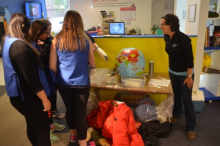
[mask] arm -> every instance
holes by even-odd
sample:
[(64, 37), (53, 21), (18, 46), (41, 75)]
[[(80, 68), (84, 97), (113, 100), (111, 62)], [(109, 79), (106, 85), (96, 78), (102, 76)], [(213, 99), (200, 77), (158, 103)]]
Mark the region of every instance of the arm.
[(187, 66), (187, 77), (184, 82), (183, 84), (184, 86), (185, 82), (190, 90), (193, 86), (193, 81), (192, 77), (194, 64), (193, 63), (193, 54), (192, 50), (191, 39), (187, 37), (184, 37), (182, 40), (182, 44), (181, 44), (183, 48), (184, 54), (186, 58)]
[(47, 97), (47, 96), (44, 90), (42, 90), (38, 92), (37, 95), (41, 100), (44, 107), (44, 110), (42, 111), (49, 111), (51, 108), (51, 104)]
[(90, 46), (89, 53), (88, 60), (90, 67), (95, 67), (95, 62), (92, 46), (93, 48), (93, 45), (90, 41)]
[(85, 32), (86, 34), (92, 42), (94, 45), (95, 41), (90, 34), (86, 31)]
[(56, 45), (55, 47), (56, 42), (54, 40), (51, 45), (50, 51), (49, 64), (50, 69), (56, 74), (57, 68), (57, 58)]
[(93, 44), (93, 48), (92, 46), (93, 51), (98, 51), (96, 50), (98, 46), (95, 41), (90, 34), (86, 31), (85, 32), (86, 34), (89, 38)]

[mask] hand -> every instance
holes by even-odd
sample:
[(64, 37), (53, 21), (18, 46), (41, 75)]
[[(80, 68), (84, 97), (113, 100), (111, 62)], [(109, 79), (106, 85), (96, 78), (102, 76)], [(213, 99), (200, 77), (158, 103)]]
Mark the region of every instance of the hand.
[(190, 90), (193, 86), (193, 81), (192, 77), (187, 77), (184, 82), (183, 85), (185, 85), (185, 82)]
[(96, 69), (90, 69), (90, 75), (92, 75), (96, 74)]
[(43, 45), (45, 43), (43, 42), (39, 40), (38, 39), (38, 43), (36, 44), (41, 45)]
[(46, 99), (42, 101), (43, 107), (44, 105), (44, 110), (42, 111), (49, 111), (51, 108), (51, 104), (49, 100), (47, 99)]
[(96, 52), (97, 50), (98, 45), (95, 43), (93, 45), (93, 52)]
[(97, 50), (95, 47), (94, 45), (92, 49), (93, 49), (93, 52), (96, 52)]

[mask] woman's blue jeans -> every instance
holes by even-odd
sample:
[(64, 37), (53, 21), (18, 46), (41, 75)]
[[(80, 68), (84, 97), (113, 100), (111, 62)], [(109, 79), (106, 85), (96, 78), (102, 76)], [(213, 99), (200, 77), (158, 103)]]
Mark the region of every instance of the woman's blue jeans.
[[(186, 127), (188, 131), (194, 131), (195, 129), (196, 123), (196, 119), (195, 114), (194, 105), (192, 101), (192, 87), (190, 90), (185, 82), (184, 86), (183, 84), (186, 78), (186, 76), (183, 76), (175, 75), (171, 73), (169, 73), (172, 86), (174, 94), (174, 104), (173, 113), (173, 117), (180, 118), (181, 118), (182, 108), (182, 102), (183, 104), (185, 109)], [(194, 79), (194, 74), (192, 77), (193, 81)]]

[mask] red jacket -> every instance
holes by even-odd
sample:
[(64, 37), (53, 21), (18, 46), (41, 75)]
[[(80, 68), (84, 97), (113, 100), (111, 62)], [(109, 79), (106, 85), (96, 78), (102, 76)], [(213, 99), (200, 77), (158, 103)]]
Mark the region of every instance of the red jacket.
[(108, 100), (110, 101), (103, 101), (99, 102), (99, 107), (90, 114), (87, 118), (88, 124), (92, 127), (98, 129), (102, 128), (102, 136), (106, 137), (107, 138), (112, 138), (112, 146), (144, 146), (143, 140), (135, 127), (135, 122), (132, 111), (131, 110), (126, 104), (121, 102), (119, 103), (113, 100)]

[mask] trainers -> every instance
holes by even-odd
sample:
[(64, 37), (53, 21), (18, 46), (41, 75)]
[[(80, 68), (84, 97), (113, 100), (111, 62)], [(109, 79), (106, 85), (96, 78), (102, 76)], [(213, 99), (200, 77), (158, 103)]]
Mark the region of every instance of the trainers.
[(60, 113), (57, 109), (56, 111), (52, 113), (52, 117), (55, 118), (55, 117), (60, 118), (64, 118), (65, 116), (65, 114), (64, 113)]
[(89, 141), (88, 143), (87, 141), (87, 146), (96, 146), (95, 142), (93, 141)]
[(58, 137), (51, 132), (53, 131), (50, 131), (50, 139), (51, 143), (56, 143), (60, 141), (59, 137)]
[(174, 125), (178, 122), (179, 118), (173, 117), (172, 119), (171, 117), (171, 122), (169, 122), (173, 125)]
[(74, 142), (77, 141), (77, 135), (75, 136), (71, 135), (70, 138), (70, 142)]
[(50, 127), (51, 130), (61, 130), (65, 129), (65, 125), (57, 124), (59, 123), (54, 122)]
[(188, 140), (192, 140), (196, 138), (195, 131), (188, 131), (187, 134), (187, 138)]

